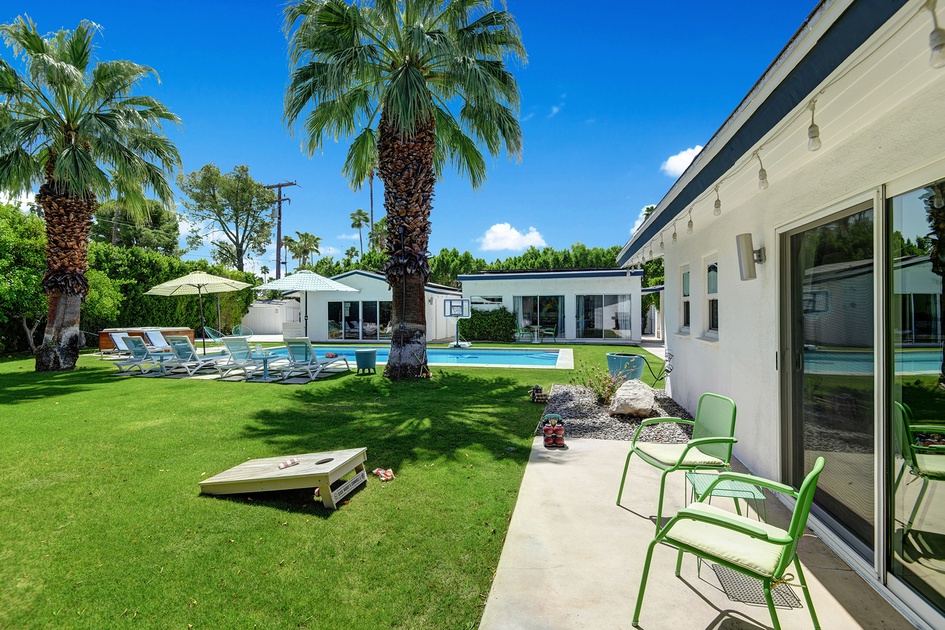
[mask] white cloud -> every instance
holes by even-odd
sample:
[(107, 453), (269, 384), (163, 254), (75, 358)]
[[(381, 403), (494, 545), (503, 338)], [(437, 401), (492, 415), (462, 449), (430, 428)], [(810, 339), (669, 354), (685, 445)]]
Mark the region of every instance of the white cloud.
[[(359, 237), (358, 233), (353, 233), (349, 234), (341, 234), (336, 237), (340, 240), (353, 240), (358, 241)], [(365, 237), (367, 231), (365, 229)]]
[(31, 192), (22, 194), (17, 197), (15, 197), (6, 193), (0, 192), (0, 203), (13, 205), (19, 207), (21, 211), (28, 212), (30, 208), (35, 202), (35, 193)]
[(522, 234), (508, 223), (493, 224), (482, 237), (476, 240), (481, 243), (481, 251), (494, 251), (503, 250), (522, 251), (531, 246), (540, 247), (546, 246), (546, 242), (538, 231), (533, 227), (529, 227), (528, 233)]
[(525, 122), (529, 120), (534, 117), (535, 114), (533, 112), (525, 115), (520, 118), (520, 122)]
[(320, 247), (320, 257), (330, 257), (342, 254), (342, 250), (338, 248), (331, 246), (325, 247)]
[(563, 102), (558, 105), (552, 106), (550, 112), (546, 118), (552, 118), (558, 114), (564, 106)]
[(697, 146), (687, 149), (668, 158), (661, 166), (661, 171), (665, 174), (676, 177), (681, 176), (686, 169), (703, 148), (700, 144)]

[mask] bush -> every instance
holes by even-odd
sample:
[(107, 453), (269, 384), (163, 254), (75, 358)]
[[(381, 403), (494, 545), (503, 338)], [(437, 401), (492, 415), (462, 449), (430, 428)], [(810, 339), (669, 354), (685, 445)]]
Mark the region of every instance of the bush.
[(459, 334), (468, 341), (484, 341), (505, 342), (509, 343), (514, 341), (516, 328), (515, 315), (503, 307), (489, 311), (473, 309), (470, 318), (458, 320), (458, 326)]
[(576, 370), (575, 374), (572, 378), (572, 384), (580, 386), (587, 387), (593, 391), (598, 404), (605, 405), (609, 403), (615, 393), (627, 379), (622, 377), (615, 377), (611, 375), (607, 369), (596, 366), (582, 366)]

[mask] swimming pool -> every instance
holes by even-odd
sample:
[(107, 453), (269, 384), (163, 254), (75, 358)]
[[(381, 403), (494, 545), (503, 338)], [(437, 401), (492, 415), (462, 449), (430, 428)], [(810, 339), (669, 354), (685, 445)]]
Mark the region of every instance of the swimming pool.
[[(569, 349), (530, 350), (520, 349), (490, 348), (427, 348), (427, 357), (429, 366), (492, 366), (529, 368), (564, 369), (573, 368), (573, 351)], [(370, 348), (353, 346), (314, 346), (316, 356), (323, 357), (330, 351), (348, 359), (353, 367), (355, 360), (355, 350)], [(387, 362), (391, 347), (376, 347), (378, 364), (383, 364)], [(285, 348), (276, 348), (272, 351), (283, 355), (287, 352)]]
[[(868, 352), (808, 351), (804, 352), (805, 372), (810, 373), (839, 374), (873, 374), (873, 354)], [(942, 362), (942, 354), (941, 350), (917, 351), (897, 351), (894, 356), (894, 371), (898, 374), (939, 374)]]

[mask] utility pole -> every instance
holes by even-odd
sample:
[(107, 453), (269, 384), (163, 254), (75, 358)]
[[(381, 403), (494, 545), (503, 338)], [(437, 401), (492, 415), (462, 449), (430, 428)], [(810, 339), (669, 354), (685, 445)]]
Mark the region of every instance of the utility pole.
[(281, 263), (282, 232), (282, 201), (291, 203), (291, 199), (282, 195), (282, 190), (284, 187), (297, 186), (295, 181), (264, 186), (268, 189), (273, 189), (277, 190), (276, 209), (275, 208), (277, 232), (276, 237), (276, 263), (275, 267), (276, 279), (280, 278)]

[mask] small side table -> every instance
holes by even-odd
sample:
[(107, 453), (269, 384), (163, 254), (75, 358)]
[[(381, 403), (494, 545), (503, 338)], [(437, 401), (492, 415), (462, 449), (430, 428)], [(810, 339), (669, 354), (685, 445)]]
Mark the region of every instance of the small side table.
[[(749, 500), (753, 501), (756, 512), (761, 516), (763, 511), (763, 519), (767, 521), (765, 498), (763, 491), (757, 486), (740, 481), (726, 480), (718, 483), (712, 491), (711, 497), (721, 497), (732, 498), (735, 504), (736, 512), (740, 515), (739, 499), (746, 500), (746, 507)], [(692, 495), (694, 500), (700, 500), (707, 491), (717, 475), (710, 473), (702, 473), (694, 471), (687, 471), (686, 478), (692, 488)], [(759, 501), (762, 509), (758, 511)]]
[(369, 370), (372, 373), (376, 373), (376, 359), (377, 349), (356, 349), (355, 354), (357, 373), (358, 374), (364, 373), (367, 374)]

